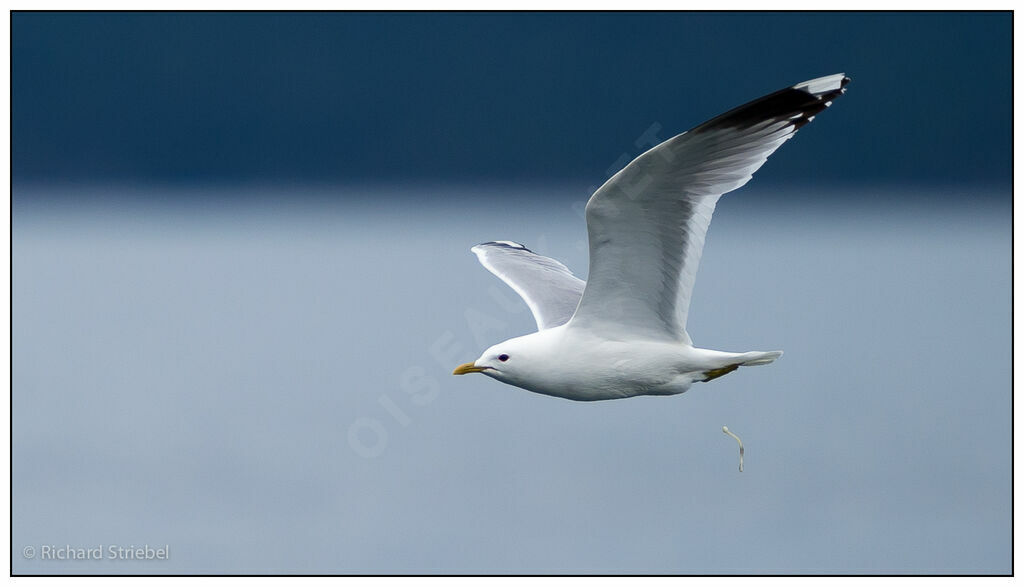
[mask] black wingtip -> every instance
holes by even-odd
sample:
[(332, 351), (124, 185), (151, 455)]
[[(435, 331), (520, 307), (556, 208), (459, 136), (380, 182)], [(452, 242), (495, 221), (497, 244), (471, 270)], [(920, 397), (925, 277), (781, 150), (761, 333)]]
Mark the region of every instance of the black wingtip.
[(837, 74), (803, 82), (767, 95), (729, 111), (694, 128), (691, 132), (701, 132), (726, 128), (746, 128), (762, 122), (776, 120), (789, 120), (795, 129), (799, 129), (810, 121), (846, 91), (845, 86), (852, 80), (844, 75), (838, 80), (834, 79), (843, 74)]
[(532, 253), (532, 251), (522, 244), (512, 241), (491, 241), (483, 243), (477, 246), (492, 246), (526, 251)]

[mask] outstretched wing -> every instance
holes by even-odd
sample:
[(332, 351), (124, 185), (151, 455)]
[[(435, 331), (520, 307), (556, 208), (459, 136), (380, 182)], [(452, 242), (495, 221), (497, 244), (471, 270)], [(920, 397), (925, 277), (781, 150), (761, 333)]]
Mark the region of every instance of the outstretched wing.
[(685, 329), (691, 294), (706, 234), (718, 197), (745, 184), (771, 153), (842, 94), (849, 79), (840, 73), (797, 84), (739, 107), (664, 142), (636, 158), (595, 192), (586, 206), (590, 253), (590, 269), (586, 290), (569, 326), (595, 329), (610, 337), (620, 333), (692, 343)]
[(528, 305), (536, 321), (539, 331), (566, 323), (575, 312), (586, 283), (575, 277), (568, 268), (556, 260), (534, 253), (521, 244), (509, 241), (493, 241), (474, 246), (471, 251), (476, 254), (482, 265), (516, 291)]

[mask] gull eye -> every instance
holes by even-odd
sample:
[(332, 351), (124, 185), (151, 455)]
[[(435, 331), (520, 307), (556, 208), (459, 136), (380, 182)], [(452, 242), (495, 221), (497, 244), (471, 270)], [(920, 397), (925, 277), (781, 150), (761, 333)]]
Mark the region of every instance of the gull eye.
[(506, 362), (509, 358), (509, 355), (506, 354), (502, 354), (498, 356), (498, 360), (502, 362)]

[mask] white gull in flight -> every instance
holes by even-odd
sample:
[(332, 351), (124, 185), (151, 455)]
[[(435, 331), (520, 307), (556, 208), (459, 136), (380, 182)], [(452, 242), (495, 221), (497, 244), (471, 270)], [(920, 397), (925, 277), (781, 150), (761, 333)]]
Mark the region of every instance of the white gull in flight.
[(509, 241), (488, 242), (471, 248), (485, 267), (512, 287), (528, 303), (539, 331), (491, 346), (476, 361), (458, 366), (453, 374), (482, 373), (502, 382), (542, 394), (583, 401), (614, 399), (643, 395), (671, 395), (686, 392), (693, 383), (710, 381), (742, 366), (767, 365), (782, 355), (782, 351), (725, 352), (694, 347), (685, 327), (690, 300), (707, 229), (719, 196), (743, 186), (777, 148), (845, 92), (849, 78), (840, 73), (800, 83), (745, 104), (661, 143), (633, 160), (593, 194), (586, 207), (590, 260), (589, 281), (578, 280), (561, 262), (534, 253), (521, 244)]

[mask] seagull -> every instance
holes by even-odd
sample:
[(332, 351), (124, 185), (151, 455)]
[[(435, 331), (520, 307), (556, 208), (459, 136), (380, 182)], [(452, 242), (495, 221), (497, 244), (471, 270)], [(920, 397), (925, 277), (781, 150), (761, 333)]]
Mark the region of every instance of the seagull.
[(767, 157), (843, 93), (850, 79), (840, 73), (803, 82), (767, 95), (725, 113), (661, 143), (636, 158), (595, 191), (585, 207), (591, 268), (586, 283), (558, 261), (538, 254), (514, 241), (491, 241), (470, 248), (483, 266), (517, 292), (531, 309), (538, 331), (490, 346), (476, 361), (458, 366), (452, 374), (482, 373), (498, 381), (538, 393), (578, 401), (608, 400), (644, 395), (675, 395), (687, 391), (694, 383), (711, 381), (744, 366), (767, 365), (781, 356), (783, 351), (726, 352), (695, 347), (686, 329), (690, 301), (706, 233), (719, 197), (746, 184)]

